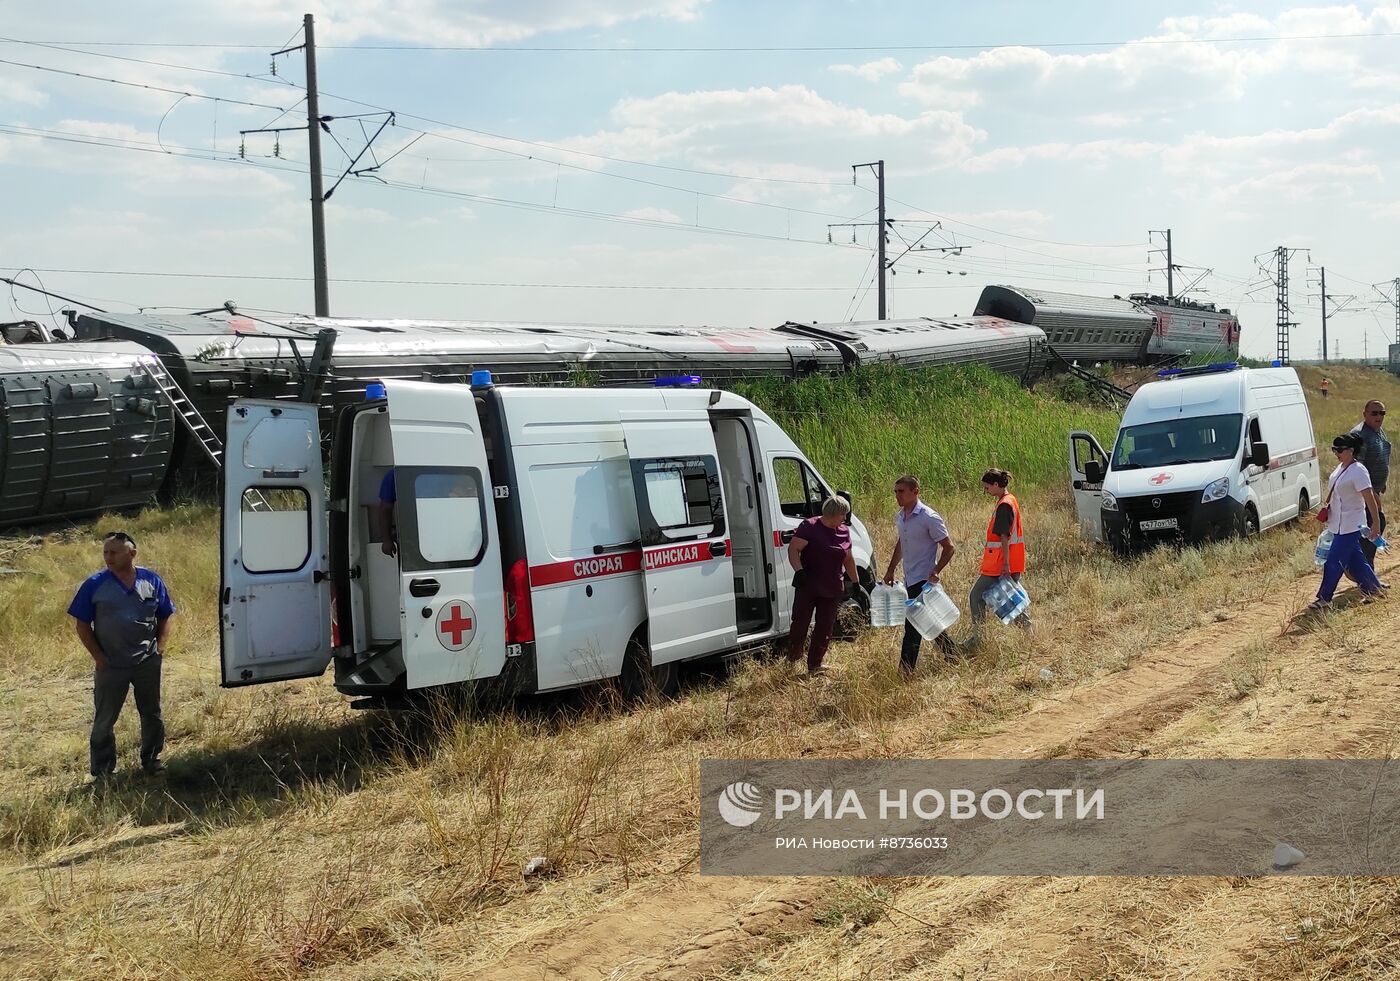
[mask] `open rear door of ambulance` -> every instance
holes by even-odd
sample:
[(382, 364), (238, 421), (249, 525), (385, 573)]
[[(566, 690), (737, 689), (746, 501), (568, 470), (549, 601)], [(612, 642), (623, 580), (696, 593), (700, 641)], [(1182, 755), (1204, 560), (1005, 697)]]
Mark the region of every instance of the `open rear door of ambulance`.
[(716, 446), (707, 411), (657, 409), (653, 412), (625, 411), (620, 413), (631, 469), (643, 551), (642, 561), (648, 620), (648, 642), (653, 666), (728, 650), (737, 644), (735, 590)]
[(398, 531), (402, 644), (409, 690), (499, 676), (505, 664), (505, 619), (500, 548), (485, 442), (472, 390), (464, 385), (386, 381), (396, 493), (395, 522)]
[(317, 405), (300, 402), (241, 400), (231, 404), (226, 430), (221, 542), (222, 585), (220, 599), (222, 686), (233, 687), (321, 675), (332, 660), (327, 511), (323, 481)]

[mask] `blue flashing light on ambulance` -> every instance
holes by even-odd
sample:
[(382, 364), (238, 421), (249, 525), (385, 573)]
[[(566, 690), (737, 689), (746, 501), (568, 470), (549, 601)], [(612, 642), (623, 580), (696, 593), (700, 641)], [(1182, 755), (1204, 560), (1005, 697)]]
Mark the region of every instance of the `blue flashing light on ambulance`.
[[(379, 398), (343, 408), (332, 432), (329, 495), (324, 482), (316, 405), (286, 401), (238, 400), (229, 412), (223, 501), (221, 619), (222, 684), (229, 687), (317, 676), (333, 666), (336, 688), (368, 707), (400, 705), (410, 693), (446, 685), (483, 684), (509, 692), (547, 692), (615, 678), (625, 693), (675, 690), (680, 664), (772, 644), (789, 632), (794, 583), (786, 548), (800, 522), (818, 514), (831, 488), (785, 432), (755, 405), (732, 393), (701, 388), (697, 376), (663, 379), (658, 386), (632, 389), (575, 389), (493, 386), (488, 372), (476, 372), (471, 386), (386, 380)], [(861, 584), (848, 583), (848, 597), (858, 602), (874, 584), (873, 541), (854, 514), (848, 521)], [(376, 492), (390, 467), (395, 472), (397, 556), (388, 555)]]
[(1160, 380), (1141, 386), (1128, 404), (1110, 454), (1092, 434), (1078, 430), (1069, 434), (1069, 473), (1081, 532), (1085, 537), (1109, 544), (1118, 554), (1169, 539), (1194, 542), (1254, 534), (1307, 513), (1320, 501), (1320, 476), (1312, 424), (1301, 384), (1293, 368), (1246, 368), (1233, 362), (1159, 371)]

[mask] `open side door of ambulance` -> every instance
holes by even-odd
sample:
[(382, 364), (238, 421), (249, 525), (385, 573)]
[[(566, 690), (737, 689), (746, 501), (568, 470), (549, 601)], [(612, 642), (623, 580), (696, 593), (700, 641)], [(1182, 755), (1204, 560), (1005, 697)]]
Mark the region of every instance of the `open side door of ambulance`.
[(398, 532), (402, 645), (409, 690), (499, 676), (505, 664), (505, 617), (500, 547), (485, 441), (472, 390), (465, 386), (389, 381), (386, 385), (396, 489), (395, 521)]
[(653, 666), (731, 649), (738, 638), (733, 570), (715, 439), (706, 410), (653, 410), (620, 412), (637, 502), (648, 625), (648, 641)]
[(1069, 435), (1069, 477), (1081, 535), (1088, 540), (1103, 542), (1102, 516), (1103, 480), (1108, 468), (1108, 457), (1095, 437), (1086, 431), (1072, 431)]
[(221, 539), (222, 587), (220, 597), (222, 685), (232, 687), (321, 675), (332, 660), (327, 511), (323, 480), (317, 406), (309, 403), (239, 400), (230, 407), (226, 432)]

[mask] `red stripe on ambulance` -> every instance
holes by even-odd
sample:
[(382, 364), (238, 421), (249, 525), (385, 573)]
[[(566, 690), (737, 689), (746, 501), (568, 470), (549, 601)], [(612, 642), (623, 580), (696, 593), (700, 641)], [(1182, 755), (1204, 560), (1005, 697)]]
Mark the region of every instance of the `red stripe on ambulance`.
[(532, 587), (539, 587), (635, 572), (640, 571), (642, 564), (642, 554), (640, 550), (630, 551), (534, 566), (530, 570), (530, 582)]
[(711, 556), (708, 541), (652, 548), (645, 551), (637, 550), (534, 566), (530, 570), (530, 585), (534, 588), (637, 572), (642, 569), (655, 570), (702, 562), (728, 554), (730, 550), (730, 541), (726, 539), (724, 552), (717, 556)]

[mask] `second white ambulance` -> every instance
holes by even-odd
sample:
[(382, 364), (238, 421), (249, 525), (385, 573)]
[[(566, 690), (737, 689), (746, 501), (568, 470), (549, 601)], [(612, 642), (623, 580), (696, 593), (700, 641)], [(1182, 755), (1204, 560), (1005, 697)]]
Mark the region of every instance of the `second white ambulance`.
[(1070, 479), (1082, 534), (1123, 552), (1169, 538), (1193, 542), (1214, 538), (1252, 534), (1303, 515), (1320, 503), (1319, 468), (1312, 424), (1300, 381), (1292, 367), (1250, 369), (1231, 363), (1161, 371), (1162, 379), (1139, 387), (1126, 409), (1110, 458), (1091, 433), (1076, 431), (1069, 435)]

